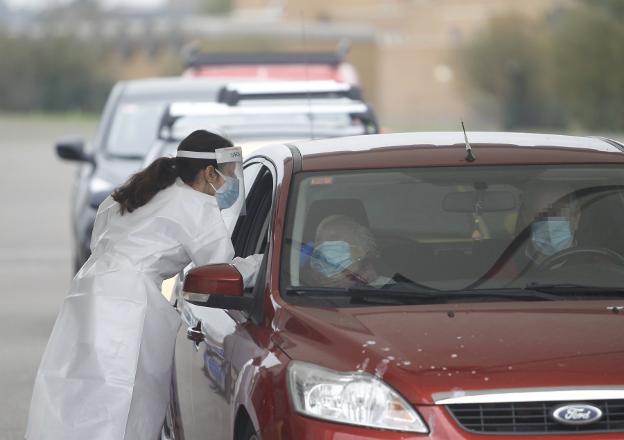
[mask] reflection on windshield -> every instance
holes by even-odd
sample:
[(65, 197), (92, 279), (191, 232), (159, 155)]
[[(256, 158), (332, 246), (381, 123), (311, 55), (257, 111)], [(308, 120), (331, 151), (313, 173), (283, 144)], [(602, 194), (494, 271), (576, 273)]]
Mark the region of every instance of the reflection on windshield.
[(289, 214), (283, 285), (290, 289), (330, 289), (428, 292), (463, 292), (468, 293), (518, 290), (521, 294), (534, 286), (560, 293), (572, 286), (624, 288), (624, 230), (613, 226), (624, 222), (624, 169), (617, 167), (526, 166), (498, 168), (457, 168), (343, 172), (327, 174), (307, 174), (299, 178), (296, 189), (296, 201)]

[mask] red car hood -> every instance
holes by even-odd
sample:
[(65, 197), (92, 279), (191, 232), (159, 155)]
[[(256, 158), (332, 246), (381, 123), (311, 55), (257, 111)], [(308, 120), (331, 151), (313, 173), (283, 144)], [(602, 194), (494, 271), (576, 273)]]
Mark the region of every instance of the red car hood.
[(624, 305), (624, 300), (616, 301), (580, 301), (379, 307), (328, 309), (285, 305), (278, 310), (274, 322), (274, 340), (292, 359), (309, 362), (340, 371), (353, 371), (361, 369), (380, 376), (414, 404), (432, 404), (432, 394), (460, 391), (520, 388), (624, 385), (624, 313), (609, 312), (607, 306)]

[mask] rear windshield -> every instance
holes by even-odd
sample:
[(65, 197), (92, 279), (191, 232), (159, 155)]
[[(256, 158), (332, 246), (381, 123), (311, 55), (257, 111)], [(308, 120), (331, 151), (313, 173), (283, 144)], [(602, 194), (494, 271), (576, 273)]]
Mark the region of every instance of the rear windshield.
[(531, 293), (530, 286), (559, 286), (570, 285), (624, 288), (624, 220), (624, 169), (619, 166), (541, 166), (499, 167), (482, 167), (370, 170), (301, 174), (296, 178), (288, 215), (282, 265), (281, 291), (304, 298), (317, 292), (349, 292), (349, 290), (429, 293), (444, 292), (469, 293), (502, 290)]

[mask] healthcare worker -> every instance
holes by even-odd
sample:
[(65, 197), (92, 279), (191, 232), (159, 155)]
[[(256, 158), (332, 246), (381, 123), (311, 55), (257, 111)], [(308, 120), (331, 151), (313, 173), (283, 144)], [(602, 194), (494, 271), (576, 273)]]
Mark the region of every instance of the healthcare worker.
[[(161, 293), (161, 281), (173, 276), (191, 262), (200, 265), (231, 262), (235, 254), (220, 209), (243, 209), (244, 194), (240, 151), (225, 138), (205, 131), (195, 131), (181, 142), (175, 158), (160, 158), (132, 177), (103, 202), (98, 211), (91, 240), (92, 255), (75, 277), (55, 324), (35, 381), (26, 436), (28, 440), (155, 440), (159, 437), (169, 400), (175, 341), (180, 322), (178, 313)], [(259, 263), (259, 255), (246, 260), (235, 259), (234, 264), (240, 270), (247, 285), (251, 283)]]

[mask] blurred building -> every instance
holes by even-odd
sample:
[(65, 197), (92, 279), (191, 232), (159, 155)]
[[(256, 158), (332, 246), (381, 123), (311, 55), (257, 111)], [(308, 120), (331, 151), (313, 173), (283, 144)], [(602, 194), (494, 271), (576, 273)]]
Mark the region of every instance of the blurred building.
[(130, 78), (161, 74), (177, 74), (183, 72), (182, 52), (191, 43), (205, 51), (333, 50), (347, 39), (352, 45), (347, 59), (358, 69), (366, 97), (376, 106), (382, 123), (393, 129), (457, 129), (460, 117), (482, 127), (487, 123), (468, 105), (456, 63), (456, 49), (471, 38), (492, 16), (514, 12), (533, 17), (540, 17), (561, 6), (573, 4), (578, 0), (281, 0), (165, 0), (157, 10), (132, 10), (127, 7), (101, 11), (93, 9), (93, 0), (83, 0), (32, 21), (10, 20), (10, 32), (43, 39), (48, 35), (67, 35), (100, 44), (105, 43), (115, 48), (116, 53), (105, 65), (113, 77)]
[[(297, 21), (304, 17), (309, 22), (340, 24), (364, 24), (371, 27), (375, 34), (375, 49), (367, 54), (374, 59), (373, 72), (362, 72), (363, 77), (375, 79), (369, 94), (376, 105), (383, 121), (398, 129), (457, 129), (460, 118), (471, 119), (480, 125), (484, 123), (467, 105), (460, 81), (456, 71), (455, 50), (485, 24), (495, 14), (515, 13), (535, 17), (540, 17), (564, 3), (572, 4), (575, 0), (374, 0), (316, 0), (312, 2), (305, 0), (237, 0), (237, 12), (281, 9), (283, 21)], [(361, 70), (367, 68), (356, 58), (352, 61)]]

